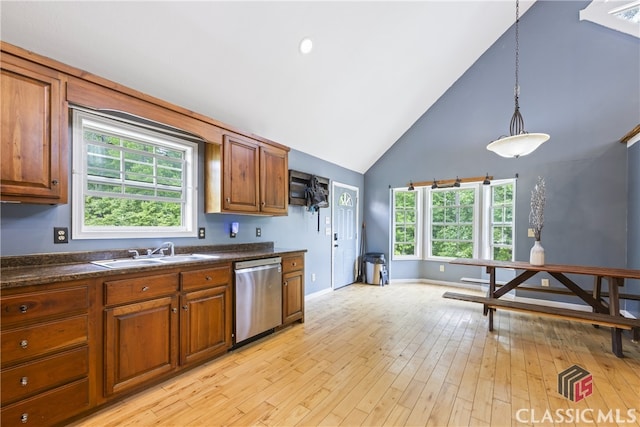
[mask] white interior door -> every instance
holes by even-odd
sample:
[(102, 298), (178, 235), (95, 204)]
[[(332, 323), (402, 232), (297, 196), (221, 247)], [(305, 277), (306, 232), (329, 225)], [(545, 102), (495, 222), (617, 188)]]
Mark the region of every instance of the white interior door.
[(333, 182), (332, 191), (332, 268), (332, 285), (333, 289), (337, 289), (355, 282), (357, 273), (358, 223), (358, 212), (359, 188), (336, 182)]

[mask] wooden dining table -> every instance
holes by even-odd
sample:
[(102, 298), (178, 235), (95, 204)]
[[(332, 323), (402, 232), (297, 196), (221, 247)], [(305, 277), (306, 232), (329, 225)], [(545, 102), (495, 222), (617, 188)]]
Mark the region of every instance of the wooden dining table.
[[(608, 316), (617, 317), (619, 322), (627, 323), (634, 332), (634, 338), (637, 334), (638, 327), (633, 325), (640, 325), (640, 319), (620, 319), (620, 297), (619, 288), (623, 286), (625, 279), (640, 279), (640, 270), (619, 268), (556, 264), (532, 265), (528, 262), (514, 261), (498, 261), (482, 259), (463, 259), (459, 258), (449, 262), (452, 264), (485, 267), (489, 278), (489, 288), (486, 299), (494, 301), (520, 286), (526, 281), (538, 273), (547, 273), (563, 285), (573, 294), (578, 297), (592, 308), (593, 318), (601, 319)], [(623, 357), (622, 350), (622, 329), (614, 326), (611, 330), (612, 344), (612, 352), (619, 357)], [(518, 273), (515, 277), (503, 285), (498, 287), (496, 283), (496, 269), (515, 269)], [(590, 292), (582, 288), (566, 275), (575, 275), (592, 276), (594, 280), (594, 286)], [(493, 309), (489, 309), (485, 304), (485, 312), (489, 317), (489, 330), (493, 330)], [(604, 299), (601, 287), (603, 279), (608, 282), (608, 302)], [(530, 304), (519, 304), (525, 312), (529, 306), (533, 313), (541, 306)], [(562, 317), (562, 311), (558, 310), (558, 317)], [(610, 324), (615, 325), (615, 317)], [(545, 313), (550, 313), (545, 308)], [(580, 320), (584, 321), (583, 315)]]

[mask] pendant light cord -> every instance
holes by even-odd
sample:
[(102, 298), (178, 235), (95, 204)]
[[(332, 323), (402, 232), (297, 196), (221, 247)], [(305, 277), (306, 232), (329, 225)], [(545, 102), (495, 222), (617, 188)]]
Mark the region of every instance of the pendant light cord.
[(510, 122), (510, 135), (512, 136), (521, 134), (526, 132), (524, 129), (524, 121), (519, 109), (519, 93), (520, 89), (519, 84), (519, 0), (516, 0), (516, 10), (515, 33), (516, 37), (515, 60), (515, 83), (514, 92), (515, 110)]

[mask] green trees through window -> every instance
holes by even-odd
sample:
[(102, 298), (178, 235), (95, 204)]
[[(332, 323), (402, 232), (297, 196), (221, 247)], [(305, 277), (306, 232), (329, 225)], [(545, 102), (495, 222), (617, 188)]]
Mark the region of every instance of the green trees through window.
[(81, 110), (74, 110), (73, 117), (74, 196), (73, 203), (74, 238), (146, 237), (159, 236), (166, 237), (195, 235), (195, 225), (197, 216), (195, 186), (197, 179), (197, 144), (161, 132)]
[(393, 250), (395, 256), (413, 256), (417, 255), (417, 232), (418, 206), (419, 194), (415, 191), (403, 191), (399, 190), (394, 192), (394, 229)]
[(474, 253), (474, 209), (476, 198), (475, 189), (457, 189), (434, 190), (431, 195), (431, 255), (437, 257), (472, 258)]
[[(426, 259), (477, 258), (485, 258), (499, 260), (513, 260), (514, 252), (515, 179), (493, 181), (490, 185), (484, 185), (480, 182), (463, 184), (462, 187), (440, 188), (419, 187), (412, 191), (404, 189), (393, 189), (392, 194), (393, 233), (392, 240), (394, 259), (420, 259), (423, 245)], [(427, 197), (428, 202), (422, 205), (421, 196)], [(422, 223), (426, 224), (423, 232)]]

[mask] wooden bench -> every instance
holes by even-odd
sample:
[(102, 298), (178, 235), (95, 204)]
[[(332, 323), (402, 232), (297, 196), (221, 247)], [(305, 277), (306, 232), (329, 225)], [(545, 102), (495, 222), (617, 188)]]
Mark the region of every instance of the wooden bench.
[[(442, 297), (452, 299), (470, 302), (481, 303), (486, 307), (492, 309), (500, 308), (506, 310), (530, 313), (536, 313), (547, 316), (615, 328), (630, 330), (634, 328), (640, 328), (640, 319), (636, 319), (619, 316), (613, 316), (609, 314), (591, 312), (547, 306), (543, 305), (519, 302), (466, 294), (451, 292), (445, 292)], [(494, 329), (490, 326), (490, 330)]]

